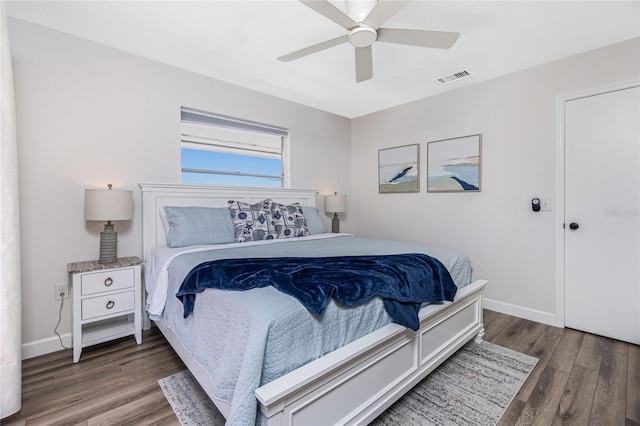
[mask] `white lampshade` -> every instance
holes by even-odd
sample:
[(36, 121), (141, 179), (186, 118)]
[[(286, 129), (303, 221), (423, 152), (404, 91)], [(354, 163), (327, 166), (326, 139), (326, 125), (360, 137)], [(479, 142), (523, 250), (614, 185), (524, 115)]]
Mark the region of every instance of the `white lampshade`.
[(335, 194), (333, 195), (329, 195), (325, 196), (325, 201), (324, 205), (325, 209), (325, 212), (330, 213), (339, 213), (346, 212), (347, 208), (347, 200), (346, 195), (339, 195)]
[(131, 220), (133, 216), (133, 191), (93, 189), (85, 189), (85, 220), (92, 221), (108, 221)]

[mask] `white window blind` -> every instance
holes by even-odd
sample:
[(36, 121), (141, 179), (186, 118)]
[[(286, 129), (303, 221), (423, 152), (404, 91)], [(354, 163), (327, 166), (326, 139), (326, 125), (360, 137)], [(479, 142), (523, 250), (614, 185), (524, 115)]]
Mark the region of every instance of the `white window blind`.
[(262, 156), (272, 158), (281, 158), (282, 152), (282, 137), (280, 136), (245, 131), (220, 127), (206, 126), (183, 122), (181, 131), (182, 133), (182, 147), (191, 149), (215, 151), (244, 155)]

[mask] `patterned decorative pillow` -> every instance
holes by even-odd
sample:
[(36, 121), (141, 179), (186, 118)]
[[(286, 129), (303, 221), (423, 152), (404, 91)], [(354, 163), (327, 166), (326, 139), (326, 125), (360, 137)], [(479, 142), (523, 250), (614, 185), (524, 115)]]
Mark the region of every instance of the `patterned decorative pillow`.
[(267, 240), (279, 238), (290, 238), (310, 235), (303, 211), (302, 206), (298, 203), (287, 205), (276, 203), (270, 199), (266, 199), (254, 204), (250, 204), (240, 201), (229, 200), (229, 207), (233, 222), (236, 242), (241, 242)]
[(251, 204), (240, 201), (230, 200), (228, 203), (234, 225), (235, 235), (235, 241), (240, 242), (257, 241), (277, 238), (277, 233), (272, 222), (272, 215), (271, 211), (273, 202), (271, 199), (266, 199), (255, 204)]
[(290, 238), (310, 235), (303, 211), (302, 207), (298, 202), (290, 205), (285, 205), (277, 203), (272, 203), (271, 212), (273, 221), (272, 221), (278, 238)]

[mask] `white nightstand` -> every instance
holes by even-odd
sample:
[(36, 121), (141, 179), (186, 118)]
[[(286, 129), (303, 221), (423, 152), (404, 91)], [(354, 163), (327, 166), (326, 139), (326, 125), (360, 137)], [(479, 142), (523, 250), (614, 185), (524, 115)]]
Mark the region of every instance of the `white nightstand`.
[(101, 264), (96, 261), (69, 263), (67, 269), (72, 278), (73, 330), (73, 362), (78, 363), (84, 347), (134, 334), (137, 344), (142, 344), (142, 330), (141, 271), (142, 261), (137, 257), (118, 258), (115, 263), (108, 264)]

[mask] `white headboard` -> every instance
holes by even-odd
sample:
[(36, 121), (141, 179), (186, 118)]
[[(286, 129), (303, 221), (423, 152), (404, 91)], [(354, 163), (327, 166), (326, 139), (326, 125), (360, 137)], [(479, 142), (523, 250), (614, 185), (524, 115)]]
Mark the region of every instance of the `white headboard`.
[(173, 184), (139, 183), (142, 193), (143, 237), (143, 257), (154, 247), (160, 244), (167, 244), (163, 226), (159, 216), (159, 208), (166, 206), (183, 206), (226, 207), (229, 200), (243, 201), (252, 204), (267, 198), (283, 204), (290, 204), (297, 202), (305, 206), (316, 207), (317, 190), (281, 188), (222, 187), (217, 186)]

